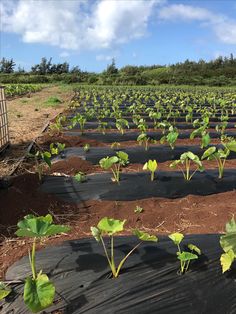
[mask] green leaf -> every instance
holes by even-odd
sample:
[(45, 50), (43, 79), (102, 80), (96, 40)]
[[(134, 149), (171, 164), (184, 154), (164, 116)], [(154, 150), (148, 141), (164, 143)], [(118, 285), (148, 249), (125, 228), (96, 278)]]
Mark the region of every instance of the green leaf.
[(3, 282), (0, 282), (0, 300), (4, 299), (6, 297), (11, 293), (11, 289), (6, 286)]
[(234, 254), (233, 250), (229, 250), (228, 252), (222, 254), (220, 260), (222, 268), (222, 273), (223, 273), (229, 270), (235, 258), (235, 254)]
[(234, 217), (231, 217), (233, 218), (229, 221), (231, 222), (226, 223), (226, 231), (227, 233), (231, 233), (235, 232), (236, 234), (236, 223)]
[(185, 262), (183, 261), (188, 261), (196, 259), (198, 259), (198, 255), (188, 252), (183, 251), (182, 253), (176, 254), (178, 255), (177, 258), (182, 261)]
[(102, 158), (99, 162), (99, 163), (101, 167), (102, 168), (106, 170), (112, 167), (113, 165), (114, 164), (118, 162), (119, 160), (120, 159), (116, 156), (111, 156), (113, 157), (108, 157)]
[(123, 231), (126, 220), (120, 221), (122, 220), (116, 220), (111, 218), (103, 217), (99, 222), (97, 226), (98, 229), (103, 232), (109, 234), (107, 235), (112, 235), (119, 232)]
[(20, 237), (41, 237), (53, 235), (64, 232), (68, 232), (70, 229), (69, 227), (61, 225), (57, 225), (53, 224), (52, 216), (48, 214), (49, 215), (36, 217), (37, 216), (31, 215), (25, 216), (23, 220), (19, 221), (17, 225), (18, 229), (15, 234)]
[(169, 167), (171, 168), (175, 168), (181, 161), (182, 160), (175, 160), (175, 161), (171, 163)]
[(158, 238), (156, 236), (152, 235), (150, 235), (147, 233), (136, 229), (136, 230), (133, 231), (134, 235), (138, 237), (140, 240), (145, 241), (157, 242), (158, 240)]
[(236, 141), (232, 141), (227, 143), (226, 142), (225, 147), (229, 150), (235, 152), (236, 152)]
[(81, 183), (86, 182), (87, 178), (86, 180), (86, 175), (82, 172), (78, 172), (74, 177), (76, 181)]
[(197, 246), (192, 244), (188, 244), (188, 248), (192, 251), (196, 252), (198, 255), (201, 255), (201, 251)]
[(98, 228), (94, 227), (91, 227), (90, 229), (93, 236), (96, 240), (98, 243), (101, 239), (101, 232)]
[(216, 147), (214, 146), (209, 148), (203, 153), (203, 154), (201, 158), (202, 160), (208, 158), (216, 152)]
[(144, 164), (143, 169), (144, 170), (148, 170), (152, 172), (155, 172), (157, 169), (157, 161), (155, 160), (150, 160)]
[(184, 237), (184, 235), (180, 233), (174, 233), (168, 236), (176, 245), (179, 245), (183, 239)]
[(124, 165), (128, 163), (129, 156), (128, 155), (128, 154), (122, 151), (118, 151), (116, 154), (119, 159), (119, 162)]
[(43, 154), (42, 152), (42, 157), (46, 164), (50, 167), (51, 167), (51, 156), (50, 152), (44, 152)]
[(28, 307), (33, 313), (36, 313), (52, 305), (54, 299), (55, 293), (55, 289), (54, 285), (50, 282), (46, 274), (38, 274), (37, 278), (35, 279), (28, 277), (25, 282), (24, 291), (24, 299), (25, 303)]

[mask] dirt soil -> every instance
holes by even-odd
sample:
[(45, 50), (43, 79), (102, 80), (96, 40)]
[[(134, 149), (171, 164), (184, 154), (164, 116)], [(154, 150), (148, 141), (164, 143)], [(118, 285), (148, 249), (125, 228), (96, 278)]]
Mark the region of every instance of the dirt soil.
[[(25, 96), (19, 97), (11, 100), (7, 100), (10, 139), (11, 145), (4, 153), (0, 154), (0, 177), (9, 175), (16, 165), (20, 157), (22, 157), (30, 143), (38, 136), (40, 135), (43, 127), (46, 123), (48, 121), (61, 112), (68, 106), (70, 100), (74, 93), (70, 91), (67, 92), (61, 91), (59, 86), (49, 86), (38, 92), (32, 93), (29, 97)], [(52, 96), (58, 97), (62, 102), (55, 105), (47, 105), (45, 102)]]
[[(62, 235), (53, 237), (42, 242), (42, 246), (54, 244), (64, 240), (73, 239), (90, 236), (90, 226), (96, 225), (101, 218), (105, 216), (112, 217), (118, 219), (127, 219), (128, 234), (132, 228), (141, 228), (151, 233), (160, 234), (167, 234), (176, 231), (186, 233), (214, 233), (223, 232), (225, 224), (236, 212), (236, 191), (207, 196), (196, 196), (190, 195), (184, 198), (176, 199), (152, 198), (148, 199), (122, 202), (110, 201), (88, 201), (78, 205), (64, 203), (53, 196), (41, 193), (38, 189), (40, 183), (37, 176), (33, 174), (25, 174), (12, 179), (10, 188), (0, 190), (1, 205), (0, 214), (0, 219), (1, 223), (0, 230), (1, 235), (0, 248), (0, 280), (3, 279), (6, 269), (19, 258), (26, 254), (30, 244), (30, 241), (23, 239), (15, 239), (14, 234), (18, 220), (22, 219), (23, 215), (31, 213), (39, 215), (52, 214), (56, 223), (67, 224), (71, 226), (71, 232), (67, 235)], [(143, 213), (135, 213), (134, 211), (137, 205), (143, 208)]]

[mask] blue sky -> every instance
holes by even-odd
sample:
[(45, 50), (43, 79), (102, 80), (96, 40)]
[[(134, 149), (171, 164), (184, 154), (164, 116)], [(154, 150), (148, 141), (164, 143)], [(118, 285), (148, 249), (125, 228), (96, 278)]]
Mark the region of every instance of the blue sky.
[(67, 61), (72, 66), (77, 65), (83, 70), (99, 72), (105, 69), (114, 56), (117, 66), (121, 67), (128, 64), (137, 65), (168, 64), (182, 61), (186, 59), (197, 60), (201, 58), (206, 60), (213, 59), (220, 55), (228, 55), (232, 52), (236, 57), (236, 0), (230, 0), (96, 0), (1, 0), (1, 36), (0, 57), (12, 58), (27, 70), (34, 64), (39, 62), (42, 57), (52, 58), (55, 63)]

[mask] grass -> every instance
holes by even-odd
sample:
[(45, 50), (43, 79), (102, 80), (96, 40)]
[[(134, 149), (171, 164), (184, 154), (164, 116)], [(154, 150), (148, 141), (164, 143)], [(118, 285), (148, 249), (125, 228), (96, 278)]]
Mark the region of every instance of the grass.
[(52, 107), (60, 105), (62, 102), (57, 96), (52, 96), (50, 97), (44, 102), (44, 106), (48, 107)]

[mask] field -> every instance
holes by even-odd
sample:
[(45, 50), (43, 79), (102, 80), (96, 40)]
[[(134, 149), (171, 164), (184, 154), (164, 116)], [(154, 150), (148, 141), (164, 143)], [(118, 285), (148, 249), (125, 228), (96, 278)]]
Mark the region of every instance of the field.
[[(12, 146), (1, 158), (1, 176), (7, 176), (14, 168), (17, 161), (32, 140), (36, 138), (34, 145), (9, 180), (5, 180), (0, 192), (1, 202), (1, 217), (0, 232), (2, 239), (0, 250), (2, 261), (0, 269), (3, 280), (8, 267), (25, 255), (33, 242), (15, 237), (16, 226), (18, 221), (28, 214), (44, 216), (50, 213), (56, 223), (70, 226), (70, 231), (42, 239), (37, 248), (51, 247), (65, 240), (86, 239), (92, 236), (90, 228), (97, 225), (102, 218), (107, 217), (122, 221), (126, 218), (125, 229), (121, 228), (119, 235), (133, 235), (133, 229), (140, 230), (147, 236), (156, 235), (163, 236), (175, 233), (181, 233), (206, 249), (205, 256), (209, 253), (209, 264), (214, 260), (215, 277), (224, 276), (220, 272), (220, 258), (210, 246), (212, 241), (218, 241), (217, 254), (224, 251), (219, 246), (219, 234), (225, 233), (225, 226), (236, 213), (236, 92), (236, 88), (160, 87), (101, 87), (76, 85), (72, 87), (55, 86), (33, 89), (36, 93), (9, 101), (9, 112)], [(60, 297), (52, 309), (58, 313), (70, 312)], [(5, 311), (21, 305), (14, 302), (2, 306)], [(40, 131), (48, 118), (51, 122), (40, 135)], [(232, 219), (231, 232), (235, 238), (235, 224)], [(223, 284), (234, 286), (232, 278)], [(92, 248), (100, 246), (92, 239)], [(130, 276), (128, 266), (123, 275)], [(85, 302), (79, 301), (80, 306), (87, 306)], [(87, 296), (90, 301), (95, 296), (91, 295)], [(187, 287), (193, 279), (188, 278)], [(233, 250), (232, 263), (236, 255)], [(21, 288), (15, 287), (18, 294)], [(9, 97), (14, 95), (8, 92)]]

